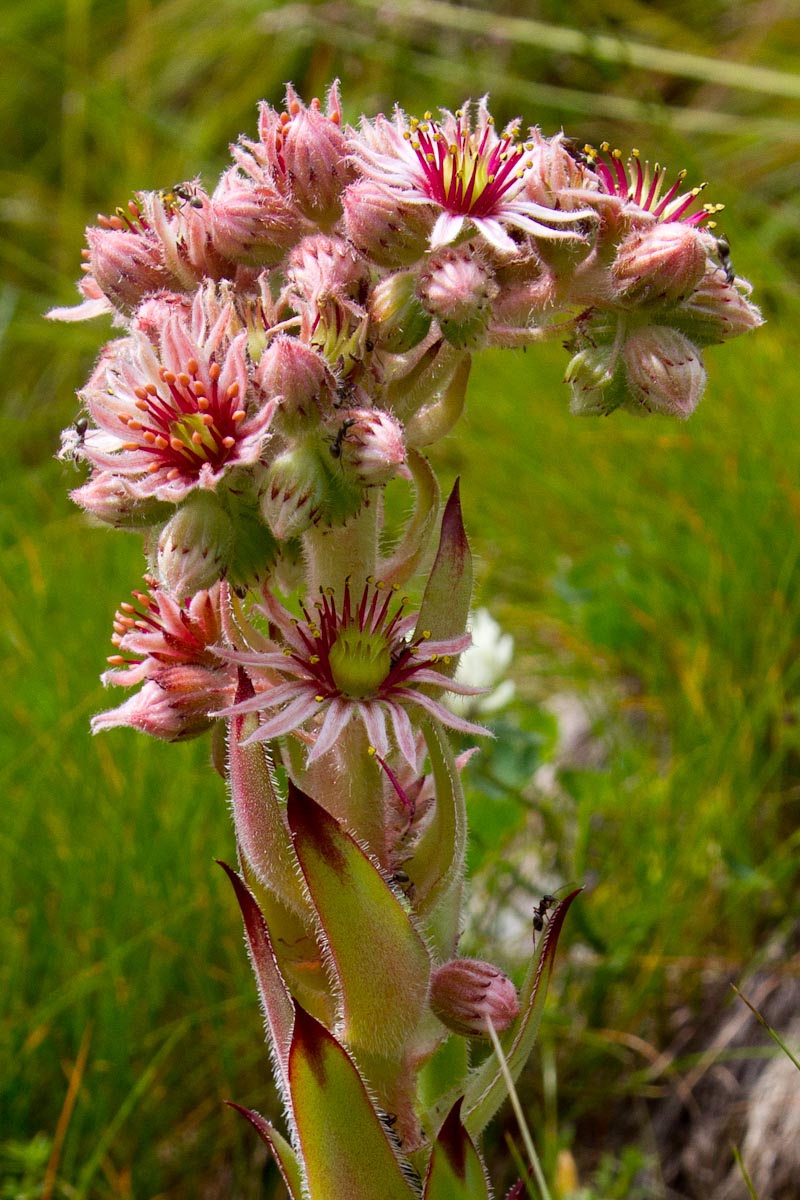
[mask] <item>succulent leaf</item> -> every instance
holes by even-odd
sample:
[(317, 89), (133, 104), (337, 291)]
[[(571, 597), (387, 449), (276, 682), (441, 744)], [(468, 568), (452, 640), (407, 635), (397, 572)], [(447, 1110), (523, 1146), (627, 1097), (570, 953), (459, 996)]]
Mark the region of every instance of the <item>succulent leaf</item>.
[[(230, 720), (228, 754), (231, 804), (237, 837), (244, 857), (261, 883), (275, 893), (286, 906), (302, 916), (309, 916), (309, 910), (297, 876), (296, 861), (283, 808), (273, 780), (267, 751), (262, 744), (242, 744), (257, 727), (258, 717), (251, 714), (236, 714)], [(254, 690), (245, 672), (240, 669), (235, 701), (247, 700), (254, 695)]]
[(298, 1139), (305, 1170), (308, 1200), (376, 1200), (414, 1200), (416, 1194), (404, 1177), (402, 1169), (355, 1065), (340, 1043), (319, 1023), (298, 1006), (296, 1010), (293, 1039), (289, 1059), (290, 1086)]
[(226, 1103), (244, 1116), (256, 1130), (262, 1140), (268, 1147), (277, 1163), (289, 1193), (290, 1200), (304, 1200), (302, 1169), (295, 1153), (291, 1146), (281, 1134), (264, 1118), (254, 1110), (248, 1109), (233, 1102)]
[(354, 840), (327, 811), (291, 784), (288, 805), (288, 820), (294, 836), (297, 856), (326, 940), (339, 988), (343, 1039), (356, 1050), (394, 1060), (401, 1056), (427, 1005), (430, 959), (424, 943), (414, 928), (402, 904), (378, 870)]
[(224, 862), (220, 862), (233, 886), (243, 917), (248, 952), (257, 983), (262, 1007), (269, 1030), (271, 1045), (277, 1065), (276, 1077), (284, 1098), (288, 1100), (288, 1058), (294, 1020), (293, 1001), (279, 969), (265, 920), (258, 904), (240, 876)]
[[(472, 593), (472, 558), (463, 523), (458, 481), (456, 481), (444, 509), (438, 551), (426, 585), (414, 636), (425, 634), (433, 641), (449, 639), (463, 634), (467, 623)], [(449, 670), (439, 666), (441, 673), (453, 675), (458, 659), (454, 657)]]
[(462, 1097), (458, 1099), (450, 1111), (440, 1131), (432, 1152), (422, 1200), (490, 1200), (490, 1193), (483, 1164), (476, 1148), (461, 1120)]

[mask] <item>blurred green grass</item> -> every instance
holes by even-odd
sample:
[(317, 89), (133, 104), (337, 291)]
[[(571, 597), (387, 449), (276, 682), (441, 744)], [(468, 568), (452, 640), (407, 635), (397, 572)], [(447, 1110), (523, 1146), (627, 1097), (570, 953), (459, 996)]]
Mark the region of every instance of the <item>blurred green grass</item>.
[[(478, 561), (480, 596), (517, 638), (516, 682), (531, 711), (548, 693), (600, 691), (606, 761), (601, 770), (574, 769), (564, 780), (568, 803), (543, 802), (534, 816), (545, 871), (595, 884), (574, 908), (573, 938), (592, 954), (563, 960), (544, 1043), (557, 1042), (559, 1087), (544, 1126), (549, 1167), (564, 1129), (602, 1131), (613, 1096), (653, 1096), (669, 1086), (669, 1075), (653, 1078), (618, 1039), (631, 1035), (663, 1046), (673, 1009), (701, 1003), (700, 976), (738, 974), (791, 919), (797, 885), (798, 749), (798, 374), (793, 339), (798, 320), (800, 103), (786, 94), (736, 86), (738, 62), (791, 73), (800, 44), (791, 4), (774, 4), (766, 23), (759, 5), (575, 3), (572, 24), (611, 38), (619, 55), (558, 51), (490, 23), (477, 35), (431, 4), (431, 23), (386, 5), (142, 2), (28, 0), (0, 17), (5, 69), (0, 98), (5, 141), (0, 169), (0, 424), (5, 452), (0, 492), (0, 587), (4, 678), (0, 770), (4, 800), (0, 842), (0, 1196), (42, 1195), (39, 1167), (24, 1184), (24, 1145), (46, 1165), (33, 1136), (57, 1137), (71, 1078), (77, 1087), (51, 1195), (89, 1198), (280, 1195), (223, 1098), (267, 1108), (272, 1085), (235, 910), (212, 859), (234, 855), (222, 783), (208, 770), (205, 742), (169, 748), (120, 730), (91, 740), (87, 718), (106, 703), (98, 683), (116, 605), (138, 582), (142, 563), (136, 539), (90, 530), (65, 497), (81, 476), (51, 458), (107, 327), (50, 327), (41, 312), (72, 297), (84, 224), (139, 189), (220, 170), (229, 140), (254, 126), (258, 98), (279, 102), (287, 78), (308, 98), (340, 75), (349, 118), (400, 102), (412, 112), (490, 91), (499, 121), (517, 115), (595, 142), (605, 136), (711, 180), (738, 272), (752, 278), (770, 323), (749, 338), (709, 351), (709, 393), (688, 426), (623, 416), (587, 423), (567, 415), (561, 350), (487, 355), (475, 365), (466, 420), (436, 453), (444, 477), (462, 473), (465, 510)], [(631, 65), (627, 39), (729, 64), (728, 82)], [(497, 810), (476, 802), (476, 869), (503, 884)], [(531, 814), (505, 794), (502, 829), (519, 827)], [(562, 7), (541, 2), (535, 17), (560, 25)], [(89, 1050), (79, 1087), (75, 1068), (84, 1037)], [(531, 6), (506, 3), (504, 14), (527, 18)]]

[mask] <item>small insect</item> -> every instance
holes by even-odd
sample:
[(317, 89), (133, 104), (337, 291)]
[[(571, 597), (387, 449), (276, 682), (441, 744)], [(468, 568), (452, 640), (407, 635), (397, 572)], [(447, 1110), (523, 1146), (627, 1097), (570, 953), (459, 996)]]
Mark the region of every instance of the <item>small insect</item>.
[(725, 275), (726, 282), (730, 285), (734, 283), (736, 275), (731, 259), (731, 248), (728, 240), (722, 233), (715, 238), (717, 255), (721, 268)]
[(342, 455), (343, 443), (350, 429), (358, 422), (353, 418), (347, 418), (341, 424), (332, 440), (329, 448), (331, 456), (336, 459), (340, 459)]
[(557, 897), (548, 894), (543, 896), (534, 909), (532, 921), (533, 929), (536, 934), (543, 930), (548, 911), (557, 903)]
[(203, 201), (198, 194), (196, 186), (188, 183), (177, 183), (170, 188), (159, 191), (159, 197), (164, 205), (173, 212), (176, 212), (186, 204), (189, 204), (192, 208), (199, 209), (203, 208)]
[(61, 436), (61, 447), (57, 456), (60, 461), (72, 463), (77, 471), (79, 463), (83, 457), (82, 453), (86, 434), (89, 428), (89, 421), (87, 417), (81, 416), (68, 429), (64, 430)]

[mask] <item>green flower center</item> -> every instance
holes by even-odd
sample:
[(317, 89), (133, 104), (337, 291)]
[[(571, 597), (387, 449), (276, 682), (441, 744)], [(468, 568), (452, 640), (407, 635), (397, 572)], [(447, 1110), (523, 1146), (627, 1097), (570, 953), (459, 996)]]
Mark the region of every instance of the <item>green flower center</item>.
[(371, 633), (352, 625), (344, 628), (337, 637), (329, 653), (329, 664), (332, 678), (338, 689), (346, 696), (357, 699), (371, 695), (378, 691), (391, 669), (391, 654), (389, 644), (381, 632)]

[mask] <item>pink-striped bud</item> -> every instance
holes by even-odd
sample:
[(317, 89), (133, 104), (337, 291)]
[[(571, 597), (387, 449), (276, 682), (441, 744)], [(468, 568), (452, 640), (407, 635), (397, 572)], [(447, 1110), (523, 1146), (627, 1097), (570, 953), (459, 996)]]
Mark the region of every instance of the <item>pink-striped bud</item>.
[(469, 348), (478, 342), (487, 324), (491, 303), (497, 294), (498, 288), (490, 269), (472, 248), (465, 246), (458, 248), (447, 247), (431, 255), (419, 277), (417, 291), (425, 310), (435, 317), (446, 340), (460, 348)]
[(680, 329), (700, 345), (720, 343), (728, 339), (750, 331), (764, 323), (761, 313), (736, 286), (729, 284), (720, 268), (715, 266), (709, 270), (686, 302), (670, 317)]
[(430, 1002), (433, 1012), (448, 1028), (466, 1037), (487, 1037), (489, 1020), (497, 1032), (507, 1029), (519, 1015), (519, 1005), (516, 990), (511, 980), (491, 964), (474, 959), (453, 959), (433, 971), (431, 978)]
[(261, 105), (259, 125), (261, 151), (273, 174), (285, 190), (293, 195), (304, 214), (322, 228), (331, 227), (341, 214), (341, 193), (354, 177), (346, 139), (341, 128), (342, 117), (338, 87), (334, 83), (329, 92), (324, 114), (319, 100), (315, 99), (306, 107), (289, 84), (286, 95), (286, 110), (279, 114), (267, 104)]
[(369, 179), (358, 179), (342, 195), (348, 236), (353, 245), (374, 263), (390, 269), (413, 265), (423, 257), (427, 249), (436, 214), (432, 205), (406, 205), (396, 195)]
[(101, 290), (116, 307), (124, 311), (132, 311), (146, 294), (166, 290), (176, 282), (166, 263), (162, 245), (155, 239), (136, 230), (113, 228), (88, 228), (86, 234), (89, 249), (88, 263), (92, 276)]
[(318, 517), (326, 494), (326, 474), (315, 448), (308, 443), (298, 442), (295, 446), (278, 456), (268, 469), (265, 490), (261, 499), (261, 513), (274, 534), (281, 541), (297, 536), (310, 527)]
[(157, 557), (159, 579), (169, 593), (178, 599), (189, 597), (201, 590), (210, 588), (224, 574), (232, 554), (234, 542), (234, 526), (216, 494), (206, 490), (195, 490), (163, 528), (158, 540)]
[(216, 251), (225, 258), (255, 266), (269, 266), (277, 264), (309, 227), (297, 208), (268, 183), (257, 183), (243, 176), (235, 167), (223, 175), (211, 201), (211, 235)]
[(628, 386), (634, 402), (646, 411), (652, 411), (687, 419), (696, 408), (705, 386), (706, 374), (698, 348), (682, 334), (671, 328), (663, 326), (649, 326), (635, 331), (627, 338), (622, 352), (626, 370)]
[(369, 284), (369, 272), (366, 265), (343, 239), (322, 234), (305, 237), (293, 250), (290, 256), (287, 278), (294, 294), (299, 300), (315, 307), (329, 300), (360, 302)]
[(621, 244), (612, 268), (612, 280), (619, 299), (632, 304), (676, 302), (688, 296), (702, 278), (706, 268), (706, 254), (701, 234), (695, 227), (679, 222), (662, 222), (643, 229), (635, 229)]
[(345, 471), (351, 473), (364, 486), (382, 485), (399, 474), (407, 475), (406, 460), (406, 450), (401, 425), (388, 413), (375, 409), (364, 408), (346, 410), (340, 414), (340, 421), (333, 434), (329, 449), (333, 457), (340, 460)]
[(174, 509), (173, 505), (151, 497), (143, 498), (136, 496), (120, 476), (110, 471), (98, 471), (82, 486), (70, 492), (70, 497), (91, 516), (104, 523), (120, 529), (143, 530), (166, 521)]
[(275, 428), (288, 436), (299, 434), (318, 422), (321, 412), (327, 412), (335, 400), (335, 384), (332, 374), (320, 354), (296, 338), (280, 334), (264, 350), (254, 374), (255, 383), (266, 399), (277, 398), (278, 404), (273, 422)]
[(96, 733), (118, 727), (130, 727), (159, 739), (172, 742), (195, 738), (210, 729), (214, 723), (213, 711), (230, 703), (233, 695), (233, 683), (229, 672), (190, 665), (180, 665), (166, 668), (150, 677), (137, 692), (116, 708), (96, 715), (91, 721), (92, 732)]

